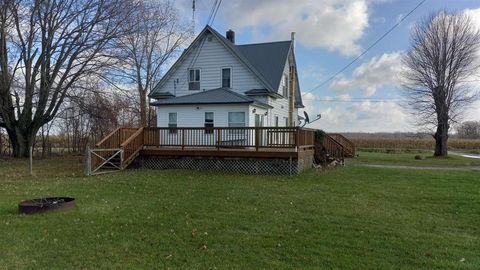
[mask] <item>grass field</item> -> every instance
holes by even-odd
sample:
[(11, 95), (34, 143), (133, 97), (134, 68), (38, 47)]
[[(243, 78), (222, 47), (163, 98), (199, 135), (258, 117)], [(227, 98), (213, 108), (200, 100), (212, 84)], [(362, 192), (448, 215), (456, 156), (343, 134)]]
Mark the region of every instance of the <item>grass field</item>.
[[(420, 167), (434, 166), (443, 167), (447, 166), (449, 167), (472, 166), (480, 166), (480, 159), (468, 158), (456, 155), (450, 155), (446, 158), (434, 158), (432, 152), (410, 153), (388, 153), (359, 151), (357, 158), (350, 160), (351, 164), (371, 164), (394, 165), (419, 166)], [(415, 160), (415, 155), (421, 155), (426, 158), (423, 160)]]
[[(381, 169), (351, 166), (323, 172), (309, 171), (297, 177), (261, 176), (249, 176), (203, 172), (179, 171), (130, 170), (114, 174), (83, 178), (79, 161), (65, 158), (35, 162), (36, 178), (25, 175), (25, 161), (0, 160), (0, 269), (269, 269), (477, 269), (480, 264), (480, 178), (476, 172), (450, 171), (446, 172)], [(22, 215), (17, 213), (16, 204), (23, 199), (51, 195), (74, 196), (77, 200), (77, 209), (38, 215)], [(363, 164), (389, 158), (403, 160), (402, 156), (368, 156), (361, 153), (360, 159)]]

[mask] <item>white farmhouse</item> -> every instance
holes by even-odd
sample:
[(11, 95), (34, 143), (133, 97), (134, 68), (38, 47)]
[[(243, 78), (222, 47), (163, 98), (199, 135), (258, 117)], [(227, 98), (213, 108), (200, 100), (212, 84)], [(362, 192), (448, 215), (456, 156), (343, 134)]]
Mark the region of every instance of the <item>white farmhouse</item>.
[(297, 73), (294, 50), (294, 32), (291, 40), (265, 43), (239, 45), (235, 44), (235, 33), (229, 29), (225, 38), (210, 26), (206, 26), (151, 92), (148, 97), (156, 100), (150, 103), (157, 108), (157, 127), (270, 127), (294, 127), (299, 125), (298, 108), (303, 108)]

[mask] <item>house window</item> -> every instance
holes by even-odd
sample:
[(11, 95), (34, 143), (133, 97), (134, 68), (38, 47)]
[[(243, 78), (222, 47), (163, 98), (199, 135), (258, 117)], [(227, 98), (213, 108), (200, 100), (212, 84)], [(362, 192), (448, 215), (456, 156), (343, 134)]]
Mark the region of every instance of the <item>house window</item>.
[(288, 121), (288, 117), (284, 117), (285, 125), (285, 127), (288, 127), (289, 126)]
[(279, 125), (279, 117), (277, 116), (275, 116), (275, 127), (278, 127)]
[(169, 120), (168, 125), (169, 129), (169, 133), (177, 133), (177, 113), (169, 113)]
[(212, 134), (214, 131), (213, 126), (214, 128), (214, 113), (212, 112), (205, 112), (205, 120), (204, 124), (205, 128), (205, 133), (208, 134)]
[(200, 69), (189, 69), (189, 90), (200, 90)]
[(245, 112), (229, 112), (228, 115), (228, 126), (231, 127), (245, 127)]
[(222, 68), (222, 87), (231, 88), (231, 68)]
[(282, 94), (284, 98), (288, 98), (288, 76), (286, 75), (284, 75), (283, 78), (282, 90)]
[[(228, 115), (228, 126), (234, 128), (241, 128), (245, 127), (245, 112), (229, 112)], [(233, 134), (237, 136), (242, 134), (242, 130), (238, 129), (234, 129), (229, 131), (230, 134)]]

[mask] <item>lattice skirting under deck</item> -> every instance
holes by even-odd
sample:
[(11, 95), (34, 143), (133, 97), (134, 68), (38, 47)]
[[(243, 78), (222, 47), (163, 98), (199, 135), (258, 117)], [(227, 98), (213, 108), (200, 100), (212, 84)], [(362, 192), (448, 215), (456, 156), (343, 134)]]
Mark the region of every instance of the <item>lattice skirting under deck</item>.
[(241, 173), (252, 174), (277, 174), (282, 175), (297, 174), (303, 170), (312, 166), (313, 152), (312, 155), (304, 155), (299, 158), (301, 159), (272, 159), (250, 158), (229, 158), (195, 157), (170, 157), (148, 156), (141, 156), (137, 158), (136, 165), (141, 167), (153, 169), (179, 169), (200, 170), (217, 171)]

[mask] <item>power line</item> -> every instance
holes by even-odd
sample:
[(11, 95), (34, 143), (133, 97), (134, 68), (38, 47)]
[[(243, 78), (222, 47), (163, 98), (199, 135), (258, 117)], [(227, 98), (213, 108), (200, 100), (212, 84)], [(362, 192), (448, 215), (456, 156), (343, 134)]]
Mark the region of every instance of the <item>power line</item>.
[(309, 92), (313, 91), (323, 86), (335, 78), (344, 71), (357, 61), (376, 45), (384, 38), (389, 34), (397, 27), (409, 16), (425, 2), (427, 1), (425, 0), (421, 0), (413, 9), (404, 16), (396, 23), (386, 32), (381, 36), (365, 50), (359, 55), (341, 69), (331, 76), (326, 80), (320, 84), (311, 89)]
[(207, 25), (212, 25), (215, 19), (217, 13), (222, 2), (222, 0), (215, 0), (215, 1), (210, 12), (207, 22)]
[(213, 23), (216, 17), (218, 11), (222, 2), (222, 0), (219, 0), (219, 2), (217, 8), (218, 9), (216, 9), (211, 22), (210, 25), (213, 25)]
[(215, 1), (210, 12), (209, 16), (207, 20), (207, 24), (208, 26), (213, 15), (215, 9), (218, 3), (218, 0), (215, 0)]
[(404, 99), (396, 98), (342, 98), (303, 98), (304, 101), (326, 102), (343, 102), (347, 103), (362, 102), (381, 102), (379, 103), (386, 102), (395, 102), (404, 101)]

